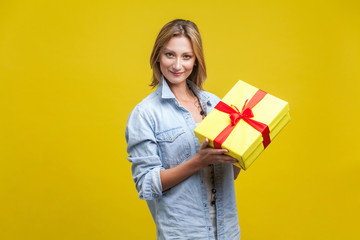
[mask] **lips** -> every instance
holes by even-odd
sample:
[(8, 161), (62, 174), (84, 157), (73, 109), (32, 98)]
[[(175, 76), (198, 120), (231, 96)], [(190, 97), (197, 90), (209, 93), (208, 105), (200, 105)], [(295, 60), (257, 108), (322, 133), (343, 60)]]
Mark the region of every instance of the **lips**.
[(180, 76), (185, 72), (175, 72), (169, 71), (175, 76)]

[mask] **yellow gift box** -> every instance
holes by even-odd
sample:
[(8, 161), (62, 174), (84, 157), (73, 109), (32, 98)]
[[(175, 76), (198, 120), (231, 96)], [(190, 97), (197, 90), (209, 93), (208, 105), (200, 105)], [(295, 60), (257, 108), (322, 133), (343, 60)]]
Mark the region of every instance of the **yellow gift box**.
[(195, 129), (194, 133), (201, 143), (207, 138), (209, 139), (209, 146), (219, 148), (224, 148), (230, 151), (227, 154), (235, 158), (239, 161), (235, 165), (245, 170), (251, 165), (266, 147), (285, 126), (290, 121), (289, 106), (287, 102), (273, 96), (250, 85), (240, 80), (225, 96), (221, 101)]

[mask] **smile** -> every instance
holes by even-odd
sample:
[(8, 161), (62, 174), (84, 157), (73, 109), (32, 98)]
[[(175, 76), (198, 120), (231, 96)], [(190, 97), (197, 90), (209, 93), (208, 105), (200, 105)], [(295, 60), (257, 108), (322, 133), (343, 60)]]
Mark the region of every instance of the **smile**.
[(177, 76), (181, 76), (184, 72), (174, 72), (170, 71), (173, 75)]

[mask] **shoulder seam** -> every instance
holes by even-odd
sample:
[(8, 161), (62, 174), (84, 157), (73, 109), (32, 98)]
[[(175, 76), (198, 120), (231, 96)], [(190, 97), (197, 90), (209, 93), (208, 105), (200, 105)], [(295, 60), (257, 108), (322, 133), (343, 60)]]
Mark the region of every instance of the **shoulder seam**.
[(140, 104), (139, 104), (135, 107), (138, 108), (139, 113), (142, 118), (147, 119), (150, 121), (151, 127), (153, 130), (154, 132), (155, 126), (155, 122), (151, 116), (145, 112)]

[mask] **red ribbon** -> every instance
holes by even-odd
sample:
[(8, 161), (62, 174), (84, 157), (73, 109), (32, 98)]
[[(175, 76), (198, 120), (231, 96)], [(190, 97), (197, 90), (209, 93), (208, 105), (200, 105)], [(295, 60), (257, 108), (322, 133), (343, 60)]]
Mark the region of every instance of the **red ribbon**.
[(251, 98), (249, 102), (246, 100), (241, 113), (237, 108), (237, 107), (232, 105), (230, 106), (225, 103), (221, 101), (214, 108), (225, 113), (229, 114), (231, 122), (214, 140), (214, 147), (219, 149), (222, 148), (221, 146), (230, 134), (240, 120), (242, 119), (255, 129), (261, 133), (263, 137), (264, 150), (271, 142), (269, 134), (270, 132), (268, 127), (266, 124), (253, 120), (254, 115), (251, 109), (258, 103), (262, 100), (267, 93), (261, 90), (258, 90), (255, 95)]

